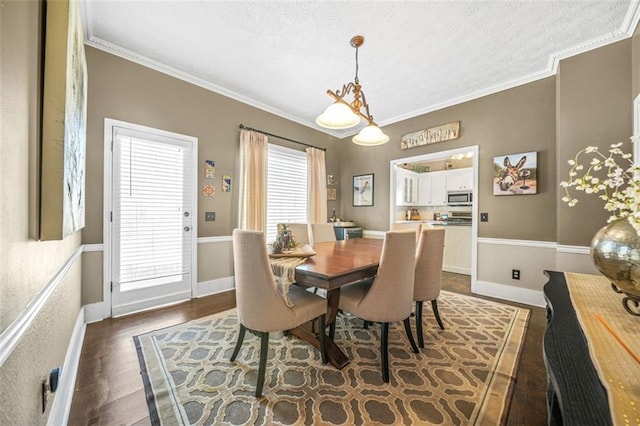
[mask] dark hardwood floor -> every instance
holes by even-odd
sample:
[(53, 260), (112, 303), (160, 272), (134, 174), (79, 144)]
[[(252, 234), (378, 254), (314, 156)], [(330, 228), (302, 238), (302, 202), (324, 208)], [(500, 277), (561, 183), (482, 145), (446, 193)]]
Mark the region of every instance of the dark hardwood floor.
[[(87, 326), (68, 425), (150, 425), (138, 360), (132, 337), (143, 333), (194, 319), (235, 307), (235, 292), (226, 292), (155, 310), (107, 320)], [(532, 310), (517, 373), (517, 379), (507, 425), (546, 425), (546, 374), (542, 357), (542, 337), (546, 323), (545, 309), (514, 304)], [(470, 294), (470, 277), (445, 272), (443, 289), (464, 294)]]

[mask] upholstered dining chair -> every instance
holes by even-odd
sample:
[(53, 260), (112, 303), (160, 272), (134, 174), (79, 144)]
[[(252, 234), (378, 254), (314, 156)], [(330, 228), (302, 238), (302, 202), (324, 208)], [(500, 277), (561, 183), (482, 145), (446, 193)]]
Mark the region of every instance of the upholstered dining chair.
[(396, 322), (403, 321), (405, 330), (414, 352), (419, 352), (413, 337), (409, 320), (412, 311), (413, 297), (415, 249), (416, 251), (414, 232), (406, 231), (390, 231), (385, 234), (381, 257), (376, 277), (372, 280), (366, 280), (355, 284), (342, 287), (340, 297), (339, 308), (366, 321), (382, 323), (381, 334), (381, 354), (382, 374), (384, 382), (389, 382), (388, 345), (389, 324)]
[(315, 223), (311, 225), (312, 235), (312, 239), (314, 243), (325, 242), (332, 242), (336, 241), (336, 237), (333, 225), (330, 223)]
[(289, 228), (293, 235), (296, 242), (299, 246), (303, 246), (310, 243), (309, 233), (309, 229), (308, 224), (304, 223), (280, 223), (276, 226), (279, 234), (283, 225), (285, 225)]
[(408, 230), (412, 230), (414, 233), (416, 245), (417, 245), (420, 232), (423, 224), (420, 222), (396, 222), (391, 224), (391, 230), (393, 231)]
[(437, 322), (440, 328), (444, 330), (444, 327), (440, 317), (437, 304), (437, 300), (442, 286), (442, 272), (445, 231), (444, 227), (434, 227), (432, 228), (423, 228), (421, 232), (415, 259), (414, 298), (415, 303), (416, 331), (418, 339), (418, 343), (421, 348), (424, 348), (422, 323), (423, 301), (431, 301), (432, 309)]
[(319, 320), (319, 339), (322, 362), (327, 363), (325, 343), (325, 315), (327, 311), (327, 300), (295, 286), (289, 287), (288, 296), (292, 303), (292, 307), (288, 307), (278, 289), (277, 283), (270, 266), (264, 233), (260, 232), (235, 229), (233, 233), (233, 248), (237, 312), (240, 326), (237, 342), (230, 360), (235, 361), (243, 342), (246, 329), (260, 334), (261, 344), (258, 376), (255, 395), (261, 397), (265, 377), (269, 332), (290, 330), (304, 323), (315, 319)]

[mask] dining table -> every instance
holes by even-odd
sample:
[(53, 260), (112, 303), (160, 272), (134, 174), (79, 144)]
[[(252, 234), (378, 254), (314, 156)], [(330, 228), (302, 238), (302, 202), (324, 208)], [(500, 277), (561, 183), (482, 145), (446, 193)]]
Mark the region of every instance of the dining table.
[[(336, 319), (338, 312), (341, 287), (375, 276), (379, 265), (383, 243), (383, 239), (365, 238), (360, 238), (339, 241), (315, 243), (312, 247), (316, 254), (308, 258), (306, 262), (299, 265), (295, 268), (295, 281), (297, 285), (308, 287), (315, 287), (326, 290), (327, 304), (327, 313), (325, 317), (325, 324), (328, 328)], [(332, 337), (326, 334), (325, 343), (329, 362), (338, 369), (342, 369), (349, 363), (349, 359), (336, 343)], [(290, 331), (291, 334), (308, 342), (317, 348), (320, 348), (318, 334), (313, 328), (306, 324)]]

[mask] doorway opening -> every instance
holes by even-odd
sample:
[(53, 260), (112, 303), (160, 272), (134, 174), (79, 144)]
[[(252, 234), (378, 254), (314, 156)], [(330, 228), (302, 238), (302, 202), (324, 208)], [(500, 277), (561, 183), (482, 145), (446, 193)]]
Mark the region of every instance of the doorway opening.
[[(478, 198), (478, 159), (479, 147), (475, 146), (466, 147), (391, 160), (390, 164), (389, 229), (394, 222), (412, 221), (433, 222), (445, 226), (450, 230), (449, 237), (459, 234), (460, 238), (450, 240), (447, 249), (451, 256), (463, 256), (458, 263), (455, 259), (442, 267), (450, 272), (461, 273), (471, 276), (471, 291), (473, 292), (477, 278)], [(455, 217), (470, 218), (471, 224), (465, 223), (459, 226), (443, 225), (452, 213)], [(454, 202), (461, 197), (447, 199), (449, 195), (455, 193), (467, 194), (470, 200), (464, 202)], [(447, 263), (447, 251), (444, 259)]]

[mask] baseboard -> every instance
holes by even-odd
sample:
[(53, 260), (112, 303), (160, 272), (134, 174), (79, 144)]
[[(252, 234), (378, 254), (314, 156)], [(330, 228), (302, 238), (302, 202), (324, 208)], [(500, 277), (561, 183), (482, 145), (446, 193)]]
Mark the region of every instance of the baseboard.
[(47, 425), (55, 426), (67, 424), (74, 393), (77, 374), (86, 327), (85, 320), (85, 312), (83, 306), (79, 311), (70, 342), (67, 351), (58, 386), (47, 422)]
[(196, 291), (194, 295), (196, 298), (215, 294), (232, 290), (235, 288), (234, 276), (230, 276), (232, 277), (227, 277), (203, 282), (199, 282), (196, 287)]
[(465, 268), (447, 265), (443, 265), (442, 270), (443, 268), (443, 271), (460, 274), (467, 275), (471, 275), (471, 268)]
[(384, 231), (364, 230), (363, 231), (363, 237), (366, 238), (371, 238), (384, 239), (385, 237), (386, 232)]
[(542, 291), (539, 291), (483, 281), (477, 280), (471, 289), (472, 293), (489, 297), (492, 297), (538, 307), (545, 307), (546, 305)]

